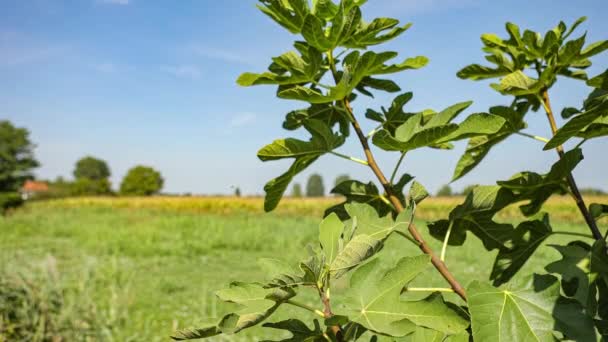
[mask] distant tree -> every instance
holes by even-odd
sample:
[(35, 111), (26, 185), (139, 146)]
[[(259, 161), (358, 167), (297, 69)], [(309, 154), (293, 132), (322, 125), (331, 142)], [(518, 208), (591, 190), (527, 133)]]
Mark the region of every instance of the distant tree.
[(320, 197), (324, 196), (325, 192), (322, 176), (318, 174), (312, 174), (308, 179), (306, 187), (306, 196), (309, 197)]
[(39, 166), (39, 163), (35, 160), (33, 152), (35, 146), (29, 139), (29, 131), (24, 128), (17, 128), (9, 121), (4, 120), (0, 122), (0, 192), (6, 192), (17, 191), (22, 185), (25, 180), (33, 178), (31, 171), (34, 168)]
[(591, 196), (595, 196), (606, 195), (606, 192), (601, 189), (597, 188), (593, 188), (589, 187), (590, 188), (584, 188), (580, 189), (580, 193), (584, 195)]
[(466, 196), (477, 186), (479, 185), (475, 184), (471, 184), (473, 185), (469, 185), (465, 186), (463, 190), (462, 191), (462, 195), (464, 196)]
[(75, 169), (73, 173), (76, 179), (80, 179), (99, 180), (106, 179), (110, 177), (110, 170), (107, 164), (104, 160), (98, 159), (91, 156), (87, 156), (77, 161)]
[(241, 191), (239, 187), (236, 187), (235, 192), (235, 197), (241, 197)]
[(452, 190), (450, 186), (448, 185), (443, 185), (439, 190), (437, 193), (437, 196), (441, 197), (452, 196)]
[(103, 195), (107, 195), (112, 194), (111, 184), (108, 179), (93, 180), (86, 178), (81, 178), (76, 180), (72, 183), (70, 187), (70, 191), (71, 195), (76, 196), (86, 196)]
[(158, 193), (162, 188), (164, 181), (159, 172), (150, 167), (139, 165), (138, 166), (131, 168), (121, 182), (120, 191), (121, 194), (126, 195), (147, 196)]
[(292, 188), (292, 197), (298, 198), (302, 197), (302, 188), (300, 184), (299, 183), (295, 183)]
[(334, 182), (334, 187), (339, 185), (341, 183), (350, 179), (350, 176), (347, 174), (342, 174), (337, 176)]

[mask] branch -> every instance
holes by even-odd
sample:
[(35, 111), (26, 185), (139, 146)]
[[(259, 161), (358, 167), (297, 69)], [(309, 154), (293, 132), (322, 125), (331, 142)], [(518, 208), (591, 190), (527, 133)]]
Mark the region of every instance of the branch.
[[(584, 218), (593, 235), (596, 240), (599, 240), (603, 238), (601, 232), (600, 232), (594, 219), (589, 212), (582, 196), (579, 190), (571, 171), (566, 178), (573, 197), (579, 210)], [(545, 89), (542, 92), (542, 104), (546, 112), (553, 136), (555, 135), (558, 129), (551, 106), (548, 91), (549, 90)], [(555, 147), (560, 158), (563, 158), (564, 154), (564, 150), (562, 145)]]
[[(355, 116), (349, 101), (345, 98), (342, 102), (351, 120), (352, 126), (358, 137), (364, 151), (369, 166), (383, 187), (389, 200), (398, 214), (405, 210), (401, 202), (394, 192), (392, 187), (379, 167), (371, 151), (367, 138), (363, 132)], [(462, 286), (451, 273), (445, 264), (435, 255), (433, 251), (428, 245), (420, 233), (412, 222), (408, 228), (411, 235), (418, 244), (419, 247), (423, 252), (431, 257), (431, 261), (434, 266), (443, 277), (450, 285), (455, 292), (466, 302), (466, 292)], [(335, 82), (338, 83), (337, 72), (331, 51), (327, 51), (327, 55), (330, 66)]]

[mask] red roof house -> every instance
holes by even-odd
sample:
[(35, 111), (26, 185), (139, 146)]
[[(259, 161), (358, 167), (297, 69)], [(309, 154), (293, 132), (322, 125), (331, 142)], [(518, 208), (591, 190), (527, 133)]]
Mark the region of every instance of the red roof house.
[(27, 180), (24, 184), (21, 189), (22, 199), (26, 200), (35, 196), (40, 193), (46, 192), (50, 191), (47, 182), (43, 182)]

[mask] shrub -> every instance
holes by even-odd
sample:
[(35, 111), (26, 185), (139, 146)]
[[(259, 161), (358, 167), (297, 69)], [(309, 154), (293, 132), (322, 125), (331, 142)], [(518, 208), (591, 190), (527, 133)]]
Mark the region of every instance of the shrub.
[(316, 174), (312, 174), (308, 179), (306, 186), (306, 196), (309, 197), (320, 197), (324, 196), (325, 192), (322, 175)]
[(7, 192), (0, 192), (0, 213), (4, 213), (9, 210), (15, 208), (19, 207), (23, 202), (23, 200), (20, 194), (19, 193)]
[(85, 178), (81, 178), (74, 181), (69, 187), (71, 195), (76, 196), (106, 195), (112, 194), (112, 191), (110, 182), (108, 179), (104, 179), (94, 180)]

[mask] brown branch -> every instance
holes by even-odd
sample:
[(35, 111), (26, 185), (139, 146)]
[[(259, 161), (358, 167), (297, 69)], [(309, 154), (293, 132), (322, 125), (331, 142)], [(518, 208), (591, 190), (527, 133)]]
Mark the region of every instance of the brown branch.
[[(588, 210), (583, 198), (580, 192), (573, 176), (571, 172), (569, 172), (566, 178), (576, 204), (585, 220), (593, 235), (596, 240), (599, 240), (603, 238), (601, 233), (595, 221)], [(549, 123), (551, 127), (552, 135), (554, 136), (558, 129), (551, 106), (548, 91), (546, 88), (542, 93), (542, 99)], [(564, 150), (562, 145), (555, 147), (560, 158), (563, 158), (564, 154)]]
[[(322, 302), (324, 307), (324, 309), (323, 313), (326, 319), (329, 318), (333, 317), (333, 313), (331, 309), (330, 299), (322, 288), (317, 288)], [(342, 342), (343, 340), (343, 335), (340, 326), (336, 325), (330, 327), (331, 330), (335, 336), (338, 342)]]
[[(392, 187), (378, 166), (372, 153), (367, 138), (363, 133), (351, 107), (349, 101), (344, 99), (344, 106), (351, 117), (353, 127), (359, 139), (370, 167), (382, 185), (387, 195), (390, 202), (398, 213), (402, 212), (404, 209), (402, 204), (394, 192)], [(466, 302), (466, 293), (464, 289), (451, 273), (443, 261), (435, 255), (433, 251), (428, 245), (413, 223), (411, 223), (408, 228), (409, 232), (417, 243), (419, 247), (423, 252), (431, 257), (431, 261), (434, 266), (450, 285), (454, 291)]]
[[(390, 183), (388, 181), (376, 162), (369, 145), (368, 140), (361, 128), (355, 116), (349, 101), (346, 97), (343, 102), (345, 108), (350, 117), (351, 123), (358, 137), (363, 148), (369, 166), (382, 185), (390, 201), (398, 214), (404, 210), (403, 206), (399, 199), (395, 194)], [(450, 285), (454, 291), (466, 302), (466, 293), (464, 289), (451, 273), (443, 261), (435, 255), (415, 226), (412, 221), (408, 228), (409, 232), (417, 243), (419, 247), (423, 252), (431, 257), (431, 262), (438, 271)], [(336, 85), (339, 81), (332, 53), (330, 50), (327, 54), (329, 65)]]

